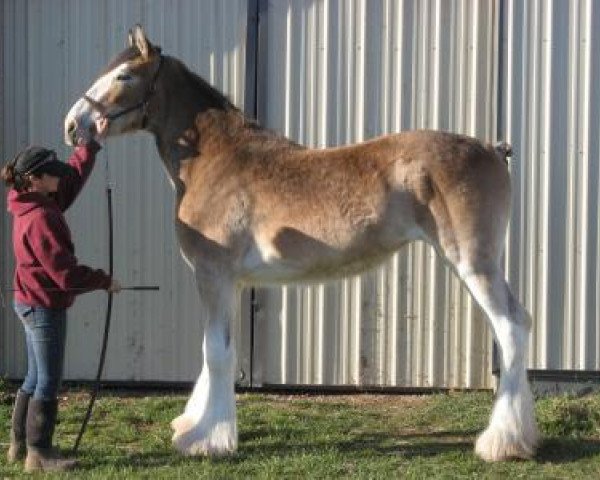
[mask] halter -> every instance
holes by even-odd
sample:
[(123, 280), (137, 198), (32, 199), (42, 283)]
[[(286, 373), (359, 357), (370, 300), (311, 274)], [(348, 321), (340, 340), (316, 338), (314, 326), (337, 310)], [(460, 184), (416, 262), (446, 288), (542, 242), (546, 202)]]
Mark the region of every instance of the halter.
[[(151, 98), (156, 91), (156, 83), (163, 61), (163, 55), (161, 54), (159, 58), (159, 63), (148, 89), (142, 100), (136, 104), (116, 112), (102, 115), (109, 120), (113, 120), (141, 108), (143, 113), (141, 128), (146, 129), (148, 118), (148, 105)], [(103, 111), (106, 111), (106, 107), (100, 102), (93, 99), (86, 94), (82, 98), (88, 102), (93, 108), (103, 114)]]

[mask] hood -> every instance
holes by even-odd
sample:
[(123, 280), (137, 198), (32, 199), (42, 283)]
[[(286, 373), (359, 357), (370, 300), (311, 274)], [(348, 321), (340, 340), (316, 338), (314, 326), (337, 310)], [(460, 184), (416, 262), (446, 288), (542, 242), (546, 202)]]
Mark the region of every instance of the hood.
[(55, 205), (54, 199), (38, 192), (22, 192), (20, 193), (13, 189), (11, 189), (8, 194), (7, 203), (7, 210), (15, 216), (22, 216), (37, 208)]

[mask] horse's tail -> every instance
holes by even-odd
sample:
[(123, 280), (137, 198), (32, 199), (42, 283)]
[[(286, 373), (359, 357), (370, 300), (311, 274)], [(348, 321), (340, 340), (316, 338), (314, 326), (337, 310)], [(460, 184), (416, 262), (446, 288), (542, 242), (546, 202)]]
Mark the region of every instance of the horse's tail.
[(512, 147), (509, 143), (505, 142), (500, 142), (496, 144), (495, 144), (493, 148), (497, 156), (502, 159), (507, 163), (509, 163), (508, 162), (507, 158), (512, 156)]

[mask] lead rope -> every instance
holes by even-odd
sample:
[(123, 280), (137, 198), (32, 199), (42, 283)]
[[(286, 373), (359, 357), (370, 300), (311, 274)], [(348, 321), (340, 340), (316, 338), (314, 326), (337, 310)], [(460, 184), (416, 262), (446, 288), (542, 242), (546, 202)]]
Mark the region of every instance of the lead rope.
[[(100, 381), (104, 366), (111, 319), (113, 296), (113, 292), (108, 292), (104, 331), (100, 357), (97, 372), (86, 414), (83, 421), (73, 449), (73, 454), (77, 453), (81, 440), (91, 416), (92, 410), (100, 388)], [(112, 280), (113, 274), (114, 261), (113, 248), (113, 219), (112, 196), (112, 190), (110, 182), (108, 159), (106, 156), (106, 170), (105, 168), (107, 202), (109, 241), (109, 275)]]

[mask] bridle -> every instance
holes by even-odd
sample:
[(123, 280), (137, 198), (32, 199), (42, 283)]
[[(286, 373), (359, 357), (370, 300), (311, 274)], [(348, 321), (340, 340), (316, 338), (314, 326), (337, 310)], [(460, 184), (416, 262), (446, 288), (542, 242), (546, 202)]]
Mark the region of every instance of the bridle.
[(148, 118), (148, 105), (151, 98), (156, 93), (156, 84), (161, 68), (163, 61), (163, 55), (160, 53), (158, 66), (154, 74), (147, 91), (141, 101), (131, 106), (116, 112), (105, 114), (106, 108), (101, 102), (93, 99), (86, 94), (82, 98), (88, 102), (94, 109), (100, 112), (103, 116), (109, 120), (113, 120), (127, 114), (139, 109), (142, 109), (142, 119), (141, 128), (146, 129)]

